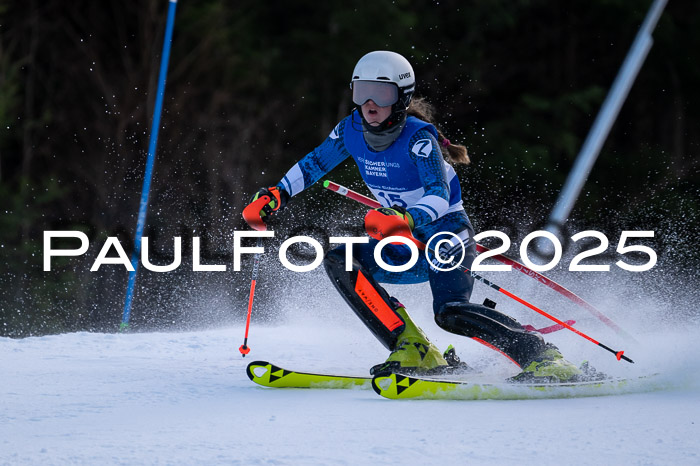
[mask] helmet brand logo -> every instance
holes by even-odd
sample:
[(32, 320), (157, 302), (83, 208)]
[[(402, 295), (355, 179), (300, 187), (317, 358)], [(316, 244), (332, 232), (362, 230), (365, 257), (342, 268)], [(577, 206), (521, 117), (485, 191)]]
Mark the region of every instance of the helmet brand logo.
[(408, 72), (406, 73), (399, 74), (399, 78), (400, 80), (410, 78), (412, 73)]

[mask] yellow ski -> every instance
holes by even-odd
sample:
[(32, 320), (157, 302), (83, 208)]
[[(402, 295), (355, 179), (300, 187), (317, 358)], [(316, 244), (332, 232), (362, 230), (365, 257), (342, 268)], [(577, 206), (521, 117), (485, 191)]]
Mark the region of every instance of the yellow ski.
[(348, 389), (353, 388), (370, 389), (372, 379), (369, 377), (360, 377), (339, 375), (321, 374), (291, 371), (272, 364), (265, 361), (254, 361), (249, 364), (246, 371), (249, 378), (254, 382), (262, 386), (278, 388), (308, 388), (331, 389)]
[(661, 388), (655, 383), (650, 383), (651, 376), (646, 376), (635, 378), (615, 378), (593, 381), (565, 383), (546, 383), (532, 384), (501, 382), (491, 383), (460, 381), (449, 381), (410, 377), (397, 374), (392, 374), (387, 376), (377, 376), (372, 381), (372, 387), (376, 393), (386, 398), (393, 399), (444, 399), (467, 400), (494, 399), (507, 400), (549, 398), (566, 398), (613, 395), (626, 393), (650, 391)]

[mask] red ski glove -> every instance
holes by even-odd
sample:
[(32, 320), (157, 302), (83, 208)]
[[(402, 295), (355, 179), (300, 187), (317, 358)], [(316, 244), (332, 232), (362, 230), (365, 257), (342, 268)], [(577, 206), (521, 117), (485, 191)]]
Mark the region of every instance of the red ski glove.
[(290, 197), (287, 192), (276, 187), (261, 188), (253, 197), (250, 203), (243, 209), (243, 216), (245, 220), (251, 228), (261, 231), (266, 230), (266, 223), (272, 213), (284, 208)]
[(395, 205), (391, 207), (382, 207), (369, 211), (366, 215), (364, 221), (366, 231), (371, 237), (379, 240), (391, 236), (400, 236), (412, 238), (412, 231), (414, 227), (413, 219), (406, 209)]

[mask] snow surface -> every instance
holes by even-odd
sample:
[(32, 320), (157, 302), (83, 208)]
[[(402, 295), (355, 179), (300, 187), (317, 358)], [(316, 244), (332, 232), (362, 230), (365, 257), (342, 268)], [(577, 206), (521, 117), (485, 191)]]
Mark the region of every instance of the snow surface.
[[(275, 327), (252, 324), (250, 338), (251, 354), (243, 359), (238, 351), (243, 336), (243, 327), (202, 330), (196, 332), (113, 334), (80, 333), (18, 339), (0, 338), (0, 464), (138, 464), (541, 464), (700, 464), (700, 389), (697, 332), (654, 334), (653, 344), (644, 341), (626, 353), (638, 359), (634, 365), (614, 361), (604, 367), (619, 376), (661, 370), (669, 385), (665, 390), (615, 396), (552, 400), (498, 401), (394, 401), (381, 398), (370, 390), (269, 389), (254, 385), (245, 374), (246, 363), (262, 358), (287, 368), (314, 371), (342, 371), (364, 376), (368, 367), (386, 357), (386, 352), (358, 322), (349, 318), (338, 327), (322, 321), (299, 321)], [(481, 369), (512, 373), (513, 368), (472, 341), (459, 338), (458, 351), (468, 360), (480, 360)], [(438, 340), (453, 341), (455, 337), (430, 327)], [(609, 358), (593, 346), (596, 364)], [(557, 338), (569, 341), (572, 335)]]

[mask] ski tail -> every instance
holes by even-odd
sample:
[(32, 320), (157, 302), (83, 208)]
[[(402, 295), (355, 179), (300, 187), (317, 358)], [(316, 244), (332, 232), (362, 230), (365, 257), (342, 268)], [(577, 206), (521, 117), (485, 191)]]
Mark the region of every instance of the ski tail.
[(371, 382), (371, 377), (362, 377), (342, 375), (323, 374), (300, 372), (285, 369), (265, 361), (255, 361), (248, 364), (246, 372), (250, 380), (262, 386), (276, 388), (322, 388), (329, 389), (370, 388)]

